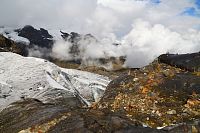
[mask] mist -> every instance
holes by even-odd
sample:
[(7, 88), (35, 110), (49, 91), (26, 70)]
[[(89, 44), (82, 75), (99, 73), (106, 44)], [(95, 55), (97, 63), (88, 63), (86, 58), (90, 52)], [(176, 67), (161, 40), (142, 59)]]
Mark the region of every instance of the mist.
[[(38, 27), (43, 27), (50, 30), (63, 30), (68, 32), (73, 31), (82, 34), (86, 34), (90, 33), (98, 39), (98, 43), (90, 40), (84, 40), (80, 41), (80, 57), (84, 59), (93, 58), (97, 58), (113, 56), (115, 57), (126, 56), (127, 58), (124, 66), (133, 67), (140, 67), (148, 64), (161, 54), (169, 52), (172, 53), (187, 53), (200, 51), (200, 12), (199, 5), (195, 4), (195, 0), (183, 0), (179, 1), (169, 0), (95, 0), (71, 0), (37, 0), (33, 1), (29, 0), (19, 0), (15, 1), (11, 0), (1, 0), (0, 11), (0, 26), (21, 27), (28, 24)], [(70, 43), (60, 39), (55, 42), (52, 52), (52, 56), (65, 60), (69, 60), (73, 58), (69, 53)], [(112, 45), (117, 42), (122, 45)], [(192, 7), (193, 12), (189, 11)]]

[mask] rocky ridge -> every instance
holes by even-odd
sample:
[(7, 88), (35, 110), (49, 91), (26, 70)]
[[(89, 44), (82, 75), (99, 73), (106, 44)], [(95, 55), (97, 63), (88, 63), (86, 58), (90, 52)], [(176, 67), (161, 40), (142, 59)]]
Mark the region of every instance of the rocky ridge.
[[(199, 53), (195, 54), (179, 55), (167, 55), (169, 54), (162, 55), (156, 60), (147, 66), (140, 69), (132, 70), (126, 73), (122, 73), (120, 76), (109, 83), (103, 96), (99, 102), (94, 103), (89, 107), (87, 107), (77, 98), (65, 100), (63, 102), (43, 103), (42, 101), (35, 99), (26, 99), (15, 102), (0, 112), (0, 122), (1, 124), (0, 131), (7, 132), (57, 132), (135, 132), (154, 133), (159, 132), (164, 133), (168, 132), (172, 133), (181, 132), (200, 132), (200, 124), (199, 120), (200, 116), (200, 93), (199, 89), (200, 85), (199, 68), (198, 67), (200, 63), (198, 60), (194, 60), (194, 58), (199, 58)], [(191, 66), (179, 63), (181, 57), (181, 62), (190, 62)], [(195, 65), (198, 69), (192, 70)], [(28, 114), (35, 114), (32, 116)]]
[[(10, 39), (16, 43), (18, 46), (19, 44), (20, 50), (24, 52), (23, 53), (19, 52), (17, 53), (26, 56), (37, 57), (41, 58), (46, 59), (52, 62), (57, 63), (57, 65), (65, 66), (70, 66), (73, 68), (78, 68), (79, 66), (83, 67), (90, 66), (102, 66), (107, 69), (111, 69), (118, 70), (122, 68), (125, 61), (125, 57), (112, 57), (88, 59), (82, 59), (81, 52), (85, 51), (81, 50), (81, 46), (82, 48), (83, 43), (97, 43), (98, 41), (95, 37), (90, 34), (83, 35), (74, 32), (68, 33), (61, 31), (57, 31), (60, 33), (55, 33), (42, 28), (37, 29), (32, 26), (28, 25), (24, 27), (18, 29), (0, 28), (0, 34), (2, 34), (5, 38)], [(65, 60), (66, 59), (61, 59), (55, 56), (52, 52), (53, 47), (56, 41), (60, 41), (58, 40), (63, 40), (64, 42), (68, 42), (70, 44), (69, 53), (69, 59)], [(24, 53), (25, 50), (26, 53)], [(117, 44), (112, 44), (115, 45)]]

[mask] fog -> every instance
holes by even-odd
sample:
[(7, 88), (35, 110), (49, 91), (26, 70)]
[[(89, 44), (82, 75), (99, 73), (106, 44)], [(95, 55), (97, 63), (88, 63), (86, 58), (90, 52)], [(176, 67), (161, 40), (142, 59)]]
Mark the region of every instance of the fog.
[[(195, 4), (195, 0), (160, 0), (162, 1), (154, 0), (78, 0), (14, 0), (1, 0), (0, 9), (0, 26), (21, 27), (28, 24), (38, 27), (43, 27), (48, 29), (52, 29), (77, 32), (83, 34), (92, 33), (99, 41), (98, 43), (94, 42), (81, 41), (81, 58), (91, 58), (111, 56), (127, 56), (126, 66), (133, 67), (139, 67), (147, 64), (161, 54), (168, 52), (173, 53), (187, 53), (200, 51), (200, 11), (199, 6)], [(72, 58), (68, 53), (70, 44), (59, 39), (55, 44), (53, 50), (53, 54), (59, 58), (66, 59)], [(116, 41), (122, 45), (119, 46), (112, 46)], [(189, 11), (192, 7), (193, 12)]]

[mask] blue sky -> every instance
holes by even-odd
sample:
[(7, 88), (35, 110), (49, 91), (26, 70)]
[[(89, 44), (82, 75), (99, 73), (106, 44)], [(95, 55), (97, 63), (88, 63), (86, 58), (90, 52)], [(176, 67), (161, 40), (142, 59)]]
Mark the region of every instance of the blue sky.
[[(192, 1), (196, 4), (195, 5), (194, 7), (188, 7), (180, 14), (184, 15), (187, 15), (196, 17), (200, 17), (200, 0), (194, 0)], [(156, 4), (158, 4), (162, 2), (162, 0), (152, 0), (150, 1)]]
[(181, 14), (186, 15), (197, 17), (200, 17), (200, 0), (194, 0), (195, 6), (193, 7), (189, 7), (184, 10), (186, 11), (182, 11), (184, 12)]
[(186, 8), (186, 9), (183, 13), (184, 15), (188, 15), (198, 17), (200, 17), (200, 14), (198, 10), (194, 7), (190, 7)]
[(200, 10), (200, 0), (196, 0), (195, 3)]
[(162, 1), (158, 0), (150, 0), (154, 3), (160, 3)]
[[(18, 26), (22, 26), (28, 24), (39, 26), (46, 27), (61, 29), (65, 29), (80, 32), (84, 31), (91, 32), (96, 32), (93, 34), (98, 34), (104, 32), (119, 34), (125, 33), (129, 31), (132, 27), (133, 22), (137, 19), (142, 19), (148, 21), (152, 24), (162, 24), (168, 27), (178, 29), (187, 29), (196, 26), (200, 25), (200, 0), (85, 0), (83, 3), (82, 0), (36, 0), (37, 2), (30, 0), (20, 0), (16, 1), (10, 0), (2, 0), (0, 7), (0, 17), (5, 19), (0, 20), (0, 25)], [(96, 27), (94, 28), (87, 28), (89, 27)], [(192, 16), (194, 17), (187, 17)], [(100, 28), (98, 27), (103, 26)]]
[[(126, 65), (133, 66), (140, 66), (150, 62), (162, 53), (170, 52), (171, 53), (184, 53), (200, 51), (200, 0), (83, 0), (58, 0), (1, 0), (0, 9), (0, 18), (5, 18), (0, 21), (0, 26), (21, 27), (28, 24), (39, 28), (42, 27), (46, 29), (50, 29), (51, 32), (62, 30), (66, 32), (77, 32), (81, 34), (91, 34), (98, 38), (98, 40), (103, 40), (102, 45), (100, 45), (96, 48), (92, 46), (86, 48), (88, 49), (86, 57), (102, 57), (103, 54), (114, 56), (120, 54), (126, 53), (128, 61)], [(125, 46), (119, 49), (115, 49), (110, 44), (117, 40), (123, 43)], [(62, 45), (59, 49), (63, 49)], [(61, 52), (61, 56), (65, 54)], [(138, 65), (134, 63), (138, 61)]]

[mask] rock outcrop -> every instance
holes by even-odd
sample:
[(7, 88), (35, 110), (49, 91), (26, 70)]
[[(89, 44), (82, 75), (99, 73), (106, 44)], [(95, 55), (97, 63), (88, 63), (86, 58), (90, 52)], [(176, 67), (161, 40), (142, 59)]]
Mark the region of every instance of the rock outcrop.
[(136, 132), (140, 131), (147, 132), (162, 132), (156, 129), (145, 128), (139, 123), (131, 121), (115, 114), (108, 110), (107, 112), (95, 109), (90, 105), (93, 102), (98, 102), (98, 99), (102, 96), (109, 81), (109, 79), (103, 76), (77, 70), (65, 69), (60, 68), (53, 64), (45, 60), (31, 57), (25, 57), (15, 54), (2, 52), (0, 55), (0, 107), (0, 132), (10, 133), (21, 132), (19, 133), (28, 132), (80, 132)]
[[(103, 97), (99, 103), (98, 103), (96, 108), (104, 110), (107, 109), (111, 110), (115, 113), (120, 114), (130, 120), (134, 121), (136, 120), (150, 127), (157, 128), (162, 127), (166, 130), (170, 128), (164, 128), (169, 126), (176, 125), (180, 123), (190, 123), (189, 126), (193, 122), (194, 125), (189, 127), (199, 132), (200, 130), (199, 122), (200, 118), (200, 78), (198, 72), (191, 72), (184, 68), (184, 64), (178, 68), (174, 66), (180, 62), (186, 62), (189, 60), (192, 65), (191, 68), (196, 67), (200, 65), (198, 61), (194, 55), (198, 55), (198, 53), (194, 54), (187, 54), (187, 56), (179, 55), (173, 55), (174, 58), (167, 58), (166, 64), (155, 61), (149, 65), (145, 67), (120, 76), (109, 84)], [(162, 62), (161, 58), (169, 56), (167, 55), (163, 55), (159, 58)], [(186, 130), (180, 128), (180, 132), (184, 132)], [(190, 66), (187, 66), (188, 69)]]
[[(99, 102), (94, 103), (88, 108), (81, 99), (76, 97), (59, 97), (53, 100), (54, 102), (45, 102), (37, 98), (29, 98), (25, 97), (20, 100), (10, 104), (0, 112), (0, 132), (18, 132), (22, 133), (29, 132), (48, 132), (52, 133), (77, 132), (127, 132), (160, 133), (177, 133), (187, 132), (185, 133), (193, 132), (195, 133), (200, 132), (200, 82), (199, 71), (195, 72), (189, 71), (181, 67), (177, 67), (173, 64), (159, 62), (162, 60), (156, 60), (147, 66), (140, 69), (135, 69), (131, 70), (127, 73), (122, 73), (120, 76), (109, 83), (103, 96)], [(181, 58), (183, 63), (184, 62), (189, 59), (191, 64), (195, 64), (197, 60), (193, 60), (193, 54), (188, 54), (186, 58)], [(72, 79), (76, 79), (77, 75), (71, 73), (71, 75), (74, 75)], [(71, 83), (76, 84), (76, 80), (71, 80)], [(92, 84), (94, 88), (97, 84)], [(195, 66), (199, 66), (198, 62)], [(70, 73), (66, 71), (64, 72), (70, 74)]]
[(88, 133), (97, 132), (127, 132), (136, 133), (140, 132), (149, 133), (165, 133), (164, 131), (160, 131), (156, 129), (146, 128), (142, 127), (142, 125), (139, 125), (119, 116), (113, 114), (109, 112), (105, 112), (94, 110), (89, 110), (85, 108), (81, 107), (80, 102), (75, 99), (66, 100), (63, 104), (45, 104), (35, 99), (25, 99), (11, 104), (8, 108), (4, 109), (0, 114), (0, 122), (1, 126), (0, 128), (0, 132), (11, 133), (20, 132), (18, 133), (35, 132), (61, 133), (72, 132)]
[[(91, 66), (100, 66), (105, 68), (108, 70), (116, 70), (123, 69), (123, 65), (126, 59), (127, 58), (123, 56), (119, 57), (112, 57), (108, 56), (96, 58), (91, 57), (85, 58), (83, 60), (83, 55), (86, 50), (84, 48), (88, 45), (94, 44), (99, 45), (99, 42), (93, 35), (89, 34), (84, 34), (86, 35), (75, 33), (76, 32), (66, 33), (62, 31), (58, 33), (53, 33), (56, 31), (49, 31), (43, 28), (37, 29), (32, 26), (28, 25), (24, 27), (19, 29), (12, 29), (0, 28), (0, 33), (4, 35), (9, 40), (17, 44), (18, 49), (23, 52), (18, 52), (18, 54), (25, 56), (37, 57), (45, 59), (55, 63), (63, 67), (71, 68), (75, 68)], [(52, 51), (53, 47), (57, 44), (54, 42), (62, 40), (63, 40), (64, 45), (69, 45), (69, 50), (66, 50), (66, 55), (70, 55), (67, 59), (58, 57), (56, 55), (60, 53), (55, 53)], [(10, 51), (12, 52), (11, 48), (10, 48), (6, 51)], [(118, 45), (116, 44), (112, 44), (116, 46)], [(8, 47), (11, 46), (7, 45)]]
[(0, 35), (0, 52), (11, 52), (16, 53), (21, 55), (26, 56), (28, 55), (28, 51), (25, 45), (18, 43), (15, 42), (7, 38), (2, 35)]
[(177, 55), (179, 54), (165, 54), (158, 57), (158, 59), (161, 63), (165, 63), (173, 66), (193, 72), (199, 72), (200, 70), (200, 51), (199, 53), (185, 54)]
[(30, 41), (30, 45), (31, 47), (36, 46), (44, 48), (52, 48), (53, 44), (53, 36), (48, 33), (48, 31), (42, 28), (41, 28), (38, 30), (33, 27), (29, 25), (26, 26), (21, 29), (14, 30), (18, 32), (18, 36), (20, 36), (26, 38)]

